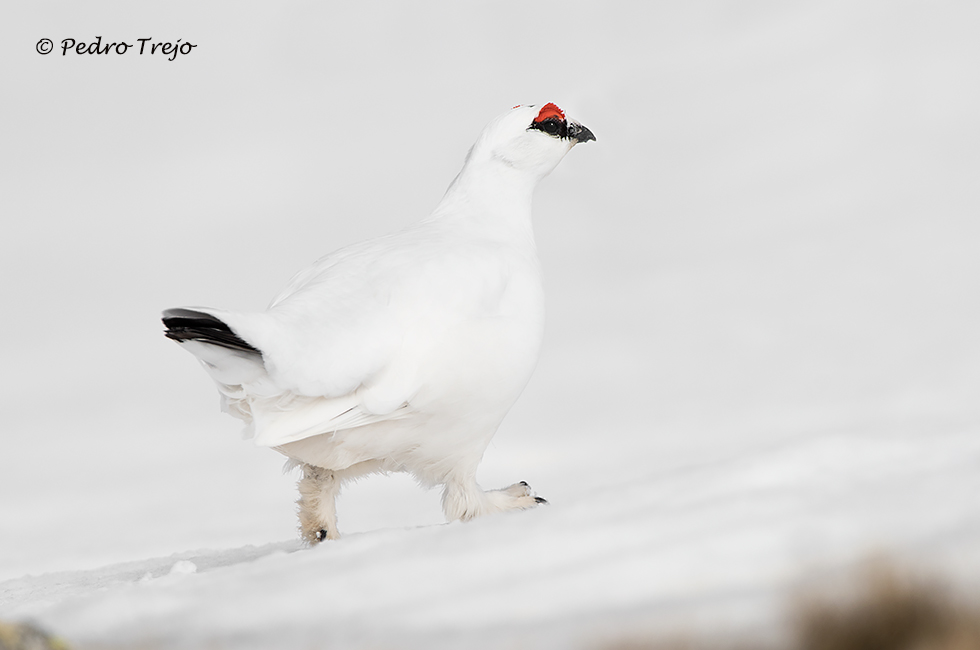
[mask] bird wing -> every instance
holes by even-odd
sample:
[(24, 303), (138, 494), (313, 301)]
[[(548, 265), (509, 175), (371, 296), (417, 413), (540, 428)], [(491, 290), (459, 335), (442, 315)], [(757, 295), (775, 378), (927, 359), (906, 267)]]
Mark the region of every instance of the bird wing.
[(395, 355), (402, 335), (401, 327), (392, 314), (377, 278), (380, 274), (370, 267), (385, 264), (384, 255), (376, 243), (368, 242), (335, 252), (294, 277), (266, 311), (261, 313), (222, 313), (222, 317), (238, 335), (262, 351), (264, 365), (269, 377), (281, 392), (301, 396), (335, 398), (350, 394), (386, 367)]
[(261, 351), (265, 373), (260, 378), (238, 384), (209, 368), (222, 393), (224, 410), (251, 423), (256, 444), (273, 447), (313, 436), (409, 416), (414, 412), (410, 404), (420, 387), (447, 333), (474, 320), (494, 316), (508, 278), (498, 248), (478, 248), (446, 238), (443, 233), (415, 229), (345, 248), (320, 260), (294, 278), (265, 313), (210, 312), (228, 324), (237, 336)]
[(329, 434), (378, 422), (408, 417), (413, 409), (406, 403), (387, 413), (368, 413), (355, 393), (337, 398), (314, 397), (285, 394), (272, 399), (252, 399), (249, 404), (255, 434), (254, 443), (261, 446), (275, 447), (317, 435)]

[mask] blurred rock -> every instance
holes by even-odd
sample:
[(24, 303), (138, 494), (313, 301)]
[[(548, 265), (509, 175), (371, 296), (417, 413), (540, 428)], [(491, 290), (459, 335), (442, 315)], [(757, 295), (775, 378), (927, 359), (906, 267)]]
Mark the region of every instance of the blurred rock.
[(780, 642), (749, 637), (724, 640), (709, 629), (691, 630), (687, 636), (679, 638), (634, 637), (600, 646), (600, 650), (980, 650), (980, 609), (975, 602), (955, 593), (940, 581), (909, 573), (884, 560), (875, 560), (844, 582), (837, 581), (826, 589), (809, 589), (799, 597), (787, 625), (788, 634)]
[(65, 642), (53, 637), (36, 627), (28, 623), (8, 623), (0, 622), (0, 650), (71, 650)]
[(954, 598), (948, 589), (934, 581), (910, 576), (886, 564), (874, 564), (865, 574), (858, 589), (850, 596), (831, 598), (824, 595), (804, 600), (797, 617), (795, 650), (966, 650), (980, 648), (980, 611)]

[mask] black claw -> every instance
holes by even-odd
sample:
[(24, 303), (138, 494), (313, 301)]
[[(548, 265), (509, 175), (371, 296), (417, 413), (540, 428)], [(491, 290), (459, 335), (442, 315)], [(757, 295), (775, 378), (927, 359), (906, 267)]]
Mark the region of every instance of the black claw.
[(525, 481), (521, 481), (520, 484), (526, 487), (529, 487), (529, 484)]
[(535, 497), (535, 501), (539, 504), (548, 505), (549, 503), (547, 500), (541, 497)]
[(317, 543), (318, 542), (322, 542), (327, 537), (327, 533), (324, 529), (320, 529), (315, 535)]

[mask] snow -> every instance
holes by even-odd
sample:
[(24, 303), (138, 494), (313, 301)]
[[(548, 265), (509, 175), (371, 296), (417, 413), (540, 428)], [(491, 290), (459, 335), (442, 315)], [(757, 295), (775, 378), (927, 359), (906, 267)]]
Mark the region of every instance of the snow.
[[(880, 552), (976, 587), (980, 566), (980, 254), (980, 166), (977, 9), (949, 2), (922, 7), (833, 2), (812, 7), (718, 2), (687, 6), (536, 3), (541, 16), (588, 16), (575, 31), (529, 17), (526, 3), (430, 4), (430, 13), (388, 4), (329, 9), (292, 3), (234, 9), (226, 3), (175, 2), (160, 7), (52, 2), (21, 5), (0, 26), (7, 131), (0, 163), (0, 289), (5, 298), (0, 346), (4, 449), (0, 461), (0, 620), (34, 619), (80, 647), (480, 647), (593, 648), (632, 632), (771, 630), (797, 590)], [(599, 138), (574, 150), (537, 191), (534, 217), (548, 296), (548, 331), (536, 375), (494, 440), (478, 475), (485, 488), (526, 480), (551, 506), (460, 524), (443, 524), (436, 492), (422, 492), (406, 476), (376, 477), (351, 486), (338, 503), (342, 540), (306, 550), (295, 540), (294, 475), (281, 475), (281, 457), (237, 440), (237, 423), (217, 412), (217, 397), (207, 376), (159, 332), (158, 311), (181, 303), (259, 310), (296, 271), (323, 253), (423, 217), (437, 202), (483, 123), (513, 104), (555, 101)], [(35, 40), (143, 38), (198, 42), (195, 52), (174, 61), (37, 55)]]
[(453, 647), (462, 633), (474, 647), (496, 647), (514, 634), (535, 640), (536, 647), (565, 647), (581, 635), (601, 630), (610, 618), (671, 631), (683, 622), (733, 626), (764, 625), (783, 608), (777, 595), (802, 578), (858, 559), (885, 539), (908, 558), (976, 575), (980, 520), (975, 501), (956, 496), (980, 494), (980, 438), (954, 427), (944, 431), (833, 432), (752, 450), (722, 460), (657, 472), (628, 481), (599, 482), (577, 498), (533, 511), (458, 524), (379, 530), (349, 535), (335, 543), (304, 551), (295, 541), (223, 550), (204, 550), (90, 570), (25, 577), (4, 583), (0, 606), (11, 617), (36, 617), (71, 638), (108, 640), (123, 647), (150, 638), (165, 648), (190, 640), (232, 643), (237, 647), (297, 647), (314, 638), (326, 646)]

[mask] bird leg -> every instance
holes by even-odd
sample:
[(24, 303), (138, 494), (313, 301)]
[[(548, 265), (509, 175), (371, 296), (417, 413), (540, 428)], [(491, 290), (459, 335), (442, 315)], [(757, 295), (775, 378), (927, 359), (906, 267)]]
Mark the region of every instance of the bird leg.
[(460, 520), (466, 521), (482, 515), (509, 510), (531, 508), (548, 503), (545, 499), (534, 495), (533, 491), (527, 483), (523, 481), (501, 489), (483, 491), (473, 479), (469, 481), (447, 481), (442, 500), (443, 509), (448, 521)]
[(522, 481), (507, 487), (489, 491), (485, 493), (491, 504), (496, 510), (527, 509), (541, 505), (548, 505), (548, 500), (535, 495), (533, 490), (526, 481)]
[(333, 471), (307, 464), (302, 464), (303, 476), (298, 483), (300, 497), (297, 502), (301, 537), (308, 545), (314, 545), (326, 539), (338, 539), (340, 535), (337, 527), (336, 506), (336, 498), (340, 492), (341, 482)]

